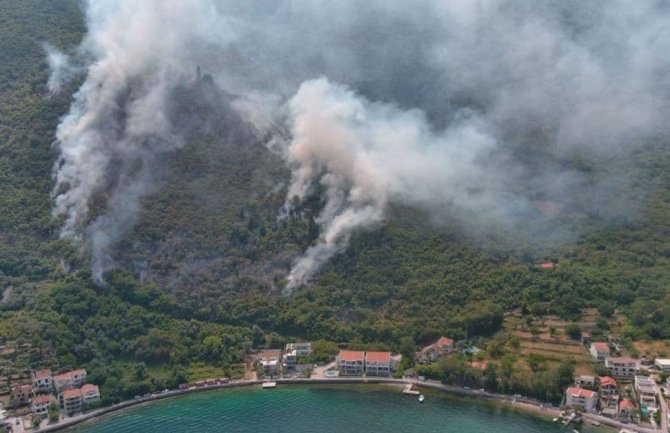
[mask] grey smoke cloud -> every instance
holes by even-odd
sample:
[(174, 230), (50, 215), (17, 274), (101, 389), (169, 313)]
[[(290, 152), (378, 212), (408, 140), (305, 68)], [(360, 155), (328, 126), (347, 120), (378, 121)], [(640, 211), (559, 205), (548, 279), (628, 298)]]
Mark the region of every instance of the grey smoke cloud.
[[(57, 132), (62, 157), (58, 167), (54, 214), (64, 218), (63, 237), (84, 237), (105, 264), (105, 252), (134, 220), (142, 197), (152, 186), (146, 170), (156, 154), (182, 145), (172, 131), (167, 113), (172, 89), (192, 75), (196, 64), (214, 75), (216, 82), (237, 98), (234, 104), (243, 117), (265, 134), (290, 130), (289, 139), (274, 133), (273, 148), (278, 148), (293, 171), (286, 204), (323, 190), (319, 240), (299, 258), (289, 276), (289, 289), (309, 281), (322, 265), (347, 246), (353, 233), (380, 225), (390, 204), (418, 206), (440, 219), (444, 214), (477, 232), (499, 229), (518, 233), (518, 227), (554, 230), (538, 211), (538, 202), (577, 213), (608, 215), (627, 211), (614, 198), (624, 182), (619, 173), (581, 170), (579, 160), (588, 165), (625, 154), (645, 140), (668, 132), (668, 90), (670, 86), (670, 10), (655, 0), (534, 1), (478, 0), (359, 1), (292, 0), (121, 1), (88, 1), (86, 9), (89, 32), (80, 49), (92, 58), (85, 81)], [(98, 190), (112, 188), (106, 213), (91, 221), (91, 199)]]

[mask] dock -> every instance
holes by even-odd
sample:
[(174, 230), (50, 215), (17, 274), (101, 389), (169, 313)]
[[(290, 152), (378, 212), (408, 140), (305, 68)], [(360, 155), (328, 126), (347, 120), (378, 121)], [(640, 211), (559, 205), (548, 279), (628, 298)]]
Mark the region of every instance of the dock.
[(412, 384), (409, 384), (404, 387), (403, 392), (404, 394), (413, 395), (420, 395), (420, 393), (418, 390), (414, 389)]

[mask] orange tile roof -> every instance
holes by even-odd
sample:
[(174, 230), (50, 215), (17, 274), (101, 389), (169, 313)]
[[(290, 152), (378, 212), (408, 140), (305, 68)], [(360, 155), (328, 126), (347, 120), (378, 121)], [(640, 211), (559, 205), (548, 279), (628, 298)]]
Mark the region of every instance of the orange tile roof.
[(47, 378), (52, 376), (52, 373), (50, 369), (47, 369), (45, 370), (36, 371), (35, 374), (35, 379), (37, 380)]
[(363, 351), (355, 351), (341, 350), (339, 355), (339, 359), (342, 361), (363, 361), (365, 357), (365, 352)]
[(47, 404), (53, 401), (55, 401), (54, 397), (51, 395), (39, 395), (41, 396), (34, 397), (32, 400), (32, 404), (35, 405)]
[(609, 376), (603, 376), (605, 377), (600, 377), (600, 382), (601, 386), (616, 386), (617, 385), (615, 379)]
[(81, 392), (83, 393), (87, 393), (93, 391), (97, 393), (99, 393), (99, 389), (98, 386), (91, 384), (86, 384), (81, 387)]
[(636, 407), (635, 403), (630, 400), (631, 399), (625, 398), (620, 402), (619, 407), (620, 410), (628, 409), (629, 410), (635, 409)]
[(573, 396), (584, 398), (590, 398), (595, 396), (597, 394), (593, 391), (584, 389), (577, 387), (570, 387), (567, 389), (567, 393)]
[(592, 345), (596, 350), (601, 351), (609, 351), (609, 347), (608, 343), (604, 342), (593, 342)]
[(607, 361), (612, 363), (633, 364), (637, 364), (637, 362), (635, 359), (628, 357), (609, 357), (608, 356)]
[(442, 336), (435, 344), (439, 346), (445, 346), (443, 345), (453, 346), (455, 340)]
[(81, 393), (80, 389), (72, 389), (65, 391), (63, 394), (63, 399), (66, 400), (77, 397), (79, 398), (81, 397)]
[(390, 362), (390, 353), (388, 352), (372, 352), (368, 351), (366, 354), (366, 361), (371, 362)]

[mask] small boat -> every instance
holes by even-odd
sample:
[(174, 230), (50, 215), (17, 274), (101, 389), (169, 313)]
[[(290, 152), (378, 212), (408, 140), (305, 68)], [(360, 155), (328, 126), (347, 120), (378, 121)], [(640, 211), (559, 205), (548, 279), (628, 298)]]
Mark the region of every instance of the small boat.
[(425, 399), (425, 397), (422, 393), (420, 396), (419, 394), (418, 401), (421, 403), (423, 403)]
[(554, 422), (556, 422), (560, 419), (556, 417), (551, 420)]
[(262, 388), (266, 389), (267, 388), (274, 388), (278, 385), (277, 384), (276, 382), (265, 382), (262, 384)]

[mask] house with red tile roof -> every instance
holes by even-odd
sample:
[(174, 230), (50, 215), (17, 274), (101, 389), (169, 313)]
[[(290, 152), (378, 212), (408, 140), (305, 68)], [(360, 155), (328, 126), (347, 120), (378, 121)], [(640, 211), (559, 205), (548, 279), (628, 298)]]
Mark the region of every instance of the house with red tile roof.
[(100, 400), (100, 392), (98, 386), (91, 384), (85, 384), (80, 388), (82, 399), (82, 404), (90, 404)]
[(82, 401), (82, 397), (81, 392), (79, 388), (69, 389), (65, 391), (59, 395), (61, 408), (68, 414), (76, 413), (81, 411)]
[(446, 353), (450, 353), (453, 352), (454, 346), (454, 340), (450, 338), (443, 336), (434, 344)]
[(619, 404), (619, 418), (622, 420), (627, 421), (631, 420), (634, 416), (636, 412), (636, 406), (634, 402), (627, 398), (623, 398)]
[(414, 355), (417, 362), (425, 363), (429, 362), (433, 362), (442, 355), (452, 353), (454, 349), (454, 340), (450, 338), (442, 336), (434, 343), (424, 347)]
[(577, 387), (568, 387), (565, 393), (565, 406), (578, 409), (584, 412), (593, 412), (596, 410), (597, 398), (597, 393), (594, 391), (584, 389)]
[(615, 379), (609, 376), (600, 377), (600, 391), (601, 395), (617, 395), (618, 391), (617, 390), (617, 384)]
[(54, 385), (57, 391), (60, 393), (65, 390), (82, 386), (86, 380), (87, 373), (85, 369), (78, 369), (61, 374), (54, 377)]
[(606, 358), (610, 355), (609, 347), (608, 343), (604, 342), (593, 342), (590, 348), (590, 352), (594, 358), (598, 361), (604, 362)]
[(34, 397), (31, 401), (31, 410), (34, 414), (39, 415), (45, 415), (48, 413), (48, 409), (50, 405), (56, 402), (54, 396), (50, 394), (41, 395)]
[(50, 369), (35, 371), (31, 372), (32, 383), (33, 387), (36, 392), (48, 392), (52, 389), (53, 385), (53, 377), (52, 373)]
[(390, 352), (379, 352), (367, 351), (365, 359), (365, 369), (366, 375), (377, 376), (390, 376), (392, 371), (391, 358)]
[(365, 351), (357, 351), (341, 350), (336, 359), (337, 366), (340, 373), (340, 375), (363, 375), (365, 371)]
[(21, 385), (17, 384), (12, 387), (11, 393), (14, 399), (19, 400), (21, 404), (25, 404), (29, 403), (31, 398), (33, 395), (33, 387), (30, 385)]

